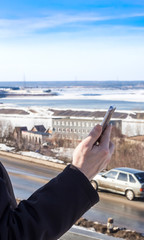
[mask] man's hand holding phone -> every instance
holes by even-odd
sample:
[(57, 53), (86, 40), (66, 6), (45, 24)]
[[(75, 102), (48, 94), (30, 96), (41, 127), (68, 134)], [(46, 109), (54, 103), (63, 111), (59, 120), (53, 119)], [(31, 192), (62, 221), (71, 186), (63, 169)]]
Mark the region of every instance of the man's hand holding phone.
[[(91, 180), (94, 176), (105, 168), (110, 161), (112, 155), (114, 150), (114, 146), (112, 142), (110, 140), (111, 131), (112, 127), (110, 124), (108, 127), (108, 122), (107, 120), (107, 124), (104, 130), (103, 131), (103, 126), (99, 125), (95, 126), (90, 133), (76, 148), (73, 155), (73, 159), (72, 164), (77, 167), (80, 171), (84, 173), (89, 180)], [(96, 144), (98, 141), (100, 137), (99, 145)]]
[(94, 144), (98, 139), (100, 136), (102, 132), (102, 126), (98, 125), (96, 125), (92, 130), (87, 138), (86, 138), (78, 145), (74, 151), (72, 164), (77, 167), (80, 171), (84, 173), (89, 180), (91, 180), (95, 175), (101, 171), (106, 168), (107, 165), (110, 161), (112, 154), (114, 150), (114, 146), (112, 142), (110, 140), (111, 130), (112, 126), (111, 125), (106, 128), (101, 138), (99, 145)]

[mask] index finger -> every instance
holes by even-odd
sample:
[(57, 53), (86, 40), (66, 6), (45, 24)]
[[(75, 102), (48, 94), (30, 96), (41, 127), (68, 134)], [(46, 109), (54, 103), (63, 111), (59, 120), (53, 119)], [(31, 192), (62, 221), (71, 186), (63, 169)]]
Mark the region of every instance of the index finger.
[(85, 145), (91, 149), (92, 149), (93, 146), (96, 141), (100, 136), (102, 131), (102, 128), (98, 123), (91, 131), (89, 134), (82, 142), (86, 144)]
[(108, 148), (109, 150), (110, 137), (111, 135), (112, 125), (108, 125), (110, 126), (107, 126), (101, 138), (100, 144), (102, 147), (102, 145)]

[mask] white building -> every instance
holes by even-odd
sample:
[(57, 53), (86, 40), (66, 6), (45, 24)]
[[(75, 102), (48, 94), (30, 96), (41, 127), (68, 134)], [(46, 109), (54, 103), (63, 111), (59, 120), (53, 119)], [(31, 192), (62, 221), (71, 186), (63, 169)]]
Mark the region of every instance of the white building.
[(136, 119), (124, 119), (122, 120), (121, 121), (121, 130), (122, 134), (123, 134), (130, 137), (131, 136), (135, 136), (144, 135), (144, 120)]

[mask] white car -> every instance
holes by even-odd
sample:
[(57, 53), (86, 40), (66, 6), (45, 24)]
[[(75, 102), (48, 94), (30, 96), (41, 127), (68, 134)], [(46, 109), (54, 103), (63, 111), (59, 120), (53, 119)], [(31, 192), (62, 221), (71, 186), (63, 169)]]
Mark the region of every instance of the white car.
[(139, 170), (130, 168), (120, 167), (122, 168), (115, 168), (110, 170), (106, 172), (97, 174), (91, 181), (91, 183), (96, 190), (101, 189), (101, 190), (105, 190), (116, 193), (121, 194), (126, 196), (128, 200), (133, 200), (135, 197), (144, 198), (144, 171)]

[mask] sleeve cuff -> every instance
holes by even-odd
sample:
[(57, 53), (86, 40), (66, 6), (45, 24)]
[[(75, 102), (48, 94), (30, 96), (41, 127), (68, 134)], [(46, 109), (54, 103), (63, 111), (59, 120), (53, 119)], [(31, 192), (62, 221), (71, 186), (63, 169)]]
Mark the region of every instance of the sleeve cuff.
[(97, 192), (93, 187), (88, 179), (78, 168), (71, 164), (70, 164), (64, 169), (65, 175), (66, 173), (74, 175), (71, 177), (73, 177), (73, 181), (76, 181), (76, 184), (80, 184), (80, 187), (82, 187), (86, 193), (91, 203), (91, 205), (92, 205), (96, 204), (99, 200), (99, 196)]

